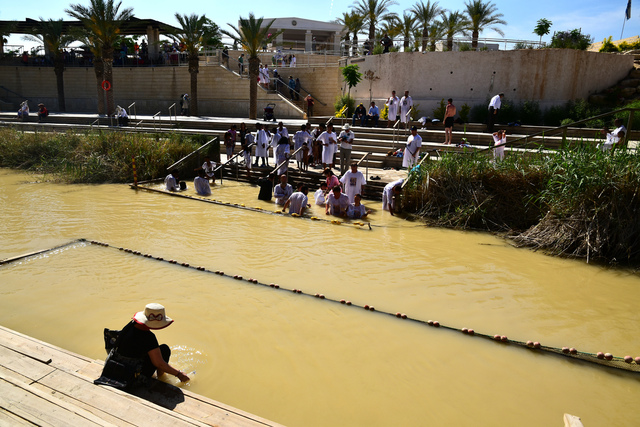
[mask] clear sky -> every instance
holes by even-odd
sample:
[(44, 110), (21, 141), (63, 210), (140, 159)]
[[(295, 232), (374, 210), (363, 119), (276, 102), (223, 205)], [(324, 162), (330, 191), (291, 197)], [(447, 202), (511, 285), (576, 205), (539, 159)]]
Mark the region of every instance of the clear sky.
[[(583, 32), (592, 36), (595, 42), (602, 41), (604, 37), (613, 36), (614, 41), (620, 38), (627, 0), (537, 0), (531, 1), (509, 0), (493, 0), (508, 25), (501, 26), (507, 39), (538, 40), (538, 36), (532, 33), (538, 19), (545, 18), (552, 21), (551, 33), (543, 38), (543, 41), (549, 41), (553, 32), (581, 28)], [(237, 24), (238, 16), (247, 16), (250, 11), (258, 17), (272, 18), (283, 17), (295, 17), (326, 21), (333, 20), (349, 10), (354, 1), (340, 0), (318, 0), (307, 2), (296, 0), (260, 1), (236, 0), (231, 3), (219, 1), (189, 0), (184, 2), (140, 0), (122, 0), (122, 7), (133, 7), (135, 17), (159, 20), (172, 25), (177, 24), (174, 15), (177, 11), (182, 14), (204, 14), (215, 22), (222, 28), (228, 28), (227, 23)], [(72, 2), (54, 0), (26, 3), (4, 0), (0, 10), (0, 20), (23, 20), (28, 17), (34, 19), (42, 18), (47, 19), (71, 19), (63, 12), (72, 3), (88, 5), (88, 1), (79, 0)], [(624, 37), (640, 35), (640, 0), (632, 3), (631, 19), (625, 22)], [(390, 10), (399, 14), (413, 6), (418, 0), (399, 0)], [(452, 10), (463, 10), (465, 1), (460, 0), (439, 1), (439, 6)], [(28, 44), (19, 36), (12, 36), (8, 44)], [(491, 31), (482, 32), (480, 37), (501, 37)]]

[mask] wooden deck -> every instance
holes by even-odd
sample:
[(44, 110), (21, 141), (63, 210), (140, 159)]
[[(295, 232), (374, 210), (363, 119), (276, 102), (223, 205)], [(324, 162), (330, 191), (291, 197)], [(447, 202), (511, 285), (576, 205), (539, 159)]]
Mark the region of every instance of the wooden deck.
[(280, 425), (207, 398), (156, 380), (150, 388), (137, 391), (134, 395), (109, 387), (93, 385), (93, 380), (101, 375), (103, 360), (96, 361), (0, 326), (0, 425), (101, 426), (243, 426), (278, 426)]

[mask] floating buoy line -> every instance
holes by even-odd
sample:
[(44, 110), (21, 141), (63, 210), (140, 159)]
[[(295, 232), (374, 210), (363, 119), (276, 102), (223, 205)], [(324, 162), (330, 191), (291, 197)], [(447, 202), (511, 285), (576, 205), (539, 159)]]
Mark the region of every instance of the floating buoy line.
[(501, 345), (510, 345), (524, 348), (532, 351), (550, 353), (576, 360), (593, 363), (602, 366), (640, 373), (640, 357), (626, 356), (622, 357), (614, 356), (610, 353), (599, 352), (595, 353), (580, 351), (572, 347), (558, 347), (546, 346), (537, 341), (521, 341), (499, 334), (492, 334), (481, 333), (467, 327), (459, 328), (443, 324), (436, 320), (424, 320), (411, 317), (405, 313), (380, 310), (369, 304), (360, 305), (346, 299), (332, 299), (320, 293), (310, 293), (297, 288), (290, 289), (275, 283), (268, 283), (262, 282), (255, 278), (246, 278), (240, 275), (233, 275), (220, 270), (211, 270), (203, 266), (196, 266), (173, 259), (167, 259), (127, 248), (114, 246), (100, 241), (82, 239), (78, 239), (66, 244), (6, 259), (0, 261), (0, 265), (11, 263), (29, 257), (57, 250), (81, 242), (112, 249), (138, 256), (187, 268), (210, 274), (214, 274), (258, 286), (268, 287), (280, 291), (287, 291), (297, 295), (311, 297), (321, 300), (361, 309), (381, 315), (385, 315), (397, 318), (403, 321), (415, 322), (431, 327), (459, 332), (467, 336), (487, 339)]
[(372, 227), (382, 227), (380, 226), (372, 225), (368, 222), (359, 221), (345, 222), (334, 217), (330, 219), (313, 216), (309, 217), (295, 213), (291, 214), (286, 213), (281, 210), (275, 210), (273, 211), (259, 207), (251, 207), (244, 204), (233, 203), (200, 196), (194, 196), (172, 192), (141, 186), (135, 186), (134, 184), (130, 184), (131, 189), (142, 190), (177, 197), (200, 201), (221, 206), (225, 206), (250, 211), (274, 215), (287, 216), (308, 220), (329, 223), (336, 225), (352, 225), (360, 229), (367, 230), (372, 230)]

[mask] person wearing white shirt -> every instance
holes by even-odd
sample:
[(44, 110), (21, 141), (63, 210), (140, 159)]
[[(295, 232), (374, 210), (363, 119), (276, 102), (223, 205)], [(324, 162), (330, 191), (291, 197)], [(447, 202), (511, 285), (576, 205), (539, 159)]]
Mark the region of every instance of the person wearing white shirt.
[(268, 152), (269, 138), (267, 132), (263, 129), (263, 125), (261, 123), (257, 123), (256, 126), (257, 129), (255, 138), (256, 142), (255, 158), (255, 162), (253, 166), (258, 167), (258, 159), (260, 158), (262, 161), (262, 167), (268, 167)]
[(322, 182), (319, 189), (314, 193), (314, 200), (316, 205), (324, 205), (326, 202), (327, 185), (326, 182)]
[(324, 170), (328, 163), (332, 169), (334, 167), (333, 160), (334, 154), (336, 150), (337, 144), (337, 138), (335, 133), (333, 130), (333, 124), (329, 123), (327, 126), (327, 130), (320, 135), (317, 139), (322, 142), (322, 166)]
[(614, 122), (616, 129), (610, 132), (607, 127), (600, 132), (606, 136), (606, 142), (598, 146), (604, 151), (610, 150), (614, 145), (624, 145), (627, 130), (623, 123), (622, 119), (616, 118)]
[(362, 172), (358, 171), (356, 162), (351, 162), (351, 170), (347, 172), (341, 177), (340, 181), (343, 185), (345, 194), (348, 196), (350, 203), (353, 203), (357, 194), (361, 194), (363, 188), (366, 184), (366, 180)]
[(179, 173), (177, 169), (175, 169), (164, 179), (165, 187), (166, 191), (180, 191), (179, 182)]
[(341, 217), (346, 217), (347, 213), (347, 209), (349, 206), (349, 199), (346, 195), (341, 193), (340, 185), (336, 185), (332, 190), (332, 192), (328, 195), (325, 207), (325, 213)]
[(361, 204), (361, 194), (356, 194), (354, 200), (347, 209), (347, 217), (354, 219), (359, 219), (364, 218), (372, 211), (365, 208), (365, 206)]
[(280, 178), (280, 183), (274, 187), (274, 196), (276, 200), (276, 204), (283, 206), (289, 198), (293, 193), (293, 189), (291, 185), (287, 183), (287, 176), (283, 174)]
[(387, 100), (385, 104), (388, 108), (388, 119), (387, 128), (393, 125), (397, 119), (398, 109), (400, 102), (399, 98), (396, 95), (395, 89), (392, 93), (391, 97)]
[(296, 132), (293, 138), (294, 144), (294, 151), (297, 151), (296, 158), (298, 169), (302, 169), (303, 157), (303, 150), (301, 149), (304, 143), (310, 139), (310, 134), (306, 130), (306, 124), (302, 124), (300, 130)]
[(408, 90), (406, 90), (403, 97), (400, 100), (400, 121), (406, 130), (407, 125), (410, 120), (409, 114), (413, 106), (413, 102)]
[(408, 138), (404, 152), (403, 157), (403, 167), (410, 169), (418, 163), (419, 156), (422, 143), (422, 137), (417, 133), (417, 129), (414, 125), (411, 129), (411, 134)]
[(493, 134), (494, 146), (498, 146), (494, 150), (494, 159), (499, 160), (504, 160), (504, 150), (506, 142), (506, 130), (499, 130)]
[(207, 196), (211, 195), (211, 189), (209, 184), (209, 180), (205, 176), (205, 172), (202, 170), (198, 170), (198, 176), (194, 180), (194, 187), (198, 195)]
[(347, 122), (342, 128), (343, 129), (338, 138), (338, 141), (340, 141), (340, 169), (342, 174), (346, 171), (351, 159), (351, 154), (354, 137), (354, 133), (350, 130), (350, 126)]
[(501, 103), (505, 93), (500, 93), (492, 97), (488, 108), (489, 110), (488, 115), (487, 126), (487, 130), (489, 133), (493, 133), (493, 127), (499, 111), (501, 107)]
[(215, 178), (214, 173), (216, 167), (216, 163), (211, 161), (209, 156), (205, 157), (205, 161), (202, 166), (202, 168), (205, 174), (208, 179), (212, 179), (214, 183), (215, 182)]
[(397, 207), (396, 204), (396, 197), (399, 196), (402, 190), (402, 184), (404, 183), (404, 179), (400, 179), (386, 185), (383, 190), (382, 199), (382, 207), (384, 211), (389, 211), (391, 215), (394, 215)]
[(289, 214), (297, 214), (301, 216), (304, 212), (307, 206), (308, 198), (307, 196), (308, 192), (308, 185), (302, 185), (299, 191), (293, 193), (286, 202), (282, 209), (283, 213), (289, 207)]

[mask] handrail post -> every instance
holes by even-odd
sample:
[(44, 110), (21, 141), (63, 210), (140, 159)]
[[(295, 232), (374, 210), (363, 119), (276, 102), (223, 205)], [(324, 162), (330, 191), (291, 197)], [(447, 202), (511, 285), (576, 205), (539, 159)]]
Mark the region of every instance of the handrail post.
[(127, 108), (129, 116), (131, 116), (131, 110), (130, 112), (132, 105), (134, 109), (134, 120), (138, 120), (137, 119), (136, 102), (134, 102), (127, 107)]
[(628, 143), (633, 122), (635, 110), (631, 109), (629, 112), (629, 118), (627, 124), (627, 130), (625, 135), (623, 147), (626, 149), (628, 147)]

